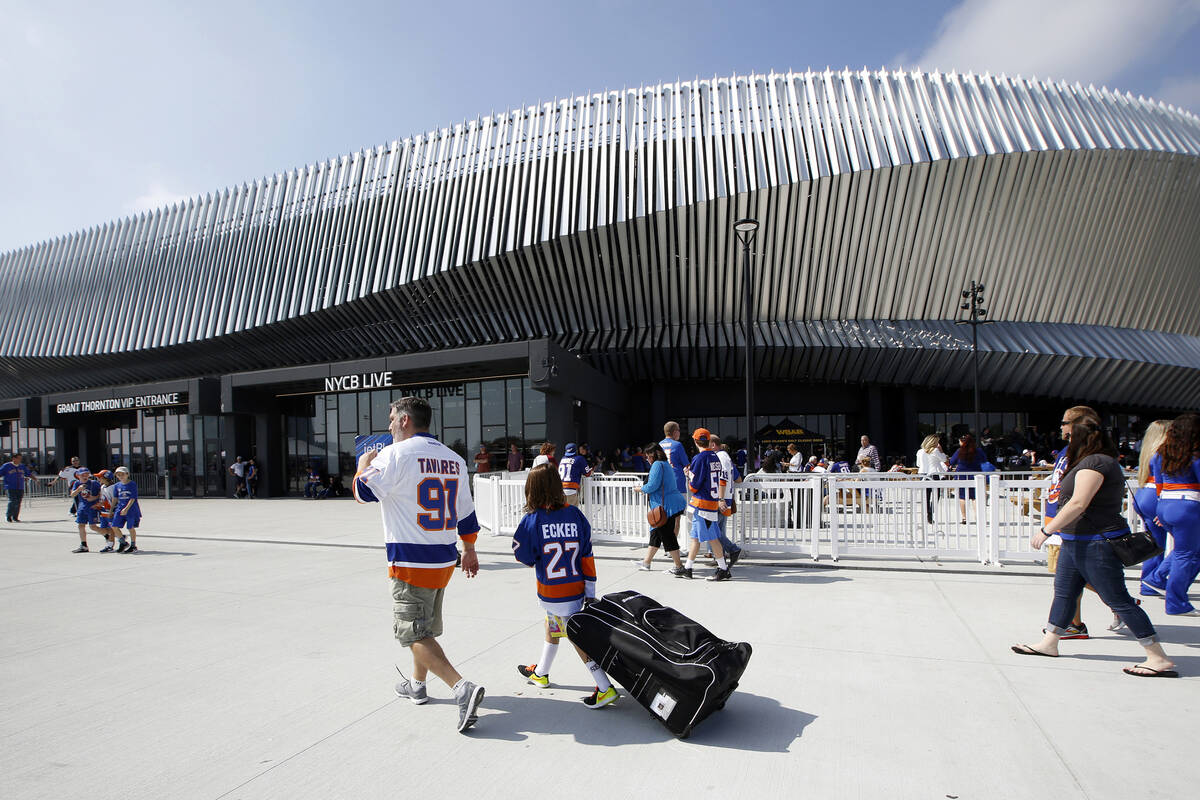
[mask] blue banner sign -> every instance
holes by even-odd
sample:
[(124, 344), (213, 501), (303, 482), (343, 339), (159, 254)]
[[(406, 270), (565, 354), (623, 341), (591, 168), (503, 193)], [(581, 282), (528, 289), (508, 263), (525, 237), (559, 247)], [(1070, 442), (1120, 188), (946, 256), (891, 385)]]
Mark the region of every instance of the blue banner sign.
[(388, 445), (392, 444), (392, 437), (390, 433), (374, 434), (356, 436), (355, 441), (355, 457), (358, 458), (369, 449), (380, 450)]

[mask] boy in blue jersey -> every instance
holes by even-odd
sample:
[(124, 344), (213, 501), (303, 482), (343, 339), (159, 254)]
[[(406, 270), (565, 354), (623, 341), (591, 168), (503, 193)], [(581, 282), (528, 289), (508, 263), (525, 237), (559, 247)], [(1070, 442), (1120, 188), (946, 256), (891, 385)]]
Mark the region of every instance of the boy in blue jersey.
[(728, 507), (724, 498), (727, 480), (717, 454), (709, 449), (711, 434), (707, 429), (699, 428), (693, 432), (693, 441), (699, 451), (689, 466), (690, 478), (688, 485), (691, 522), (688, 557), (683, 569), (676, 577), (692, 579), (694, 566), (701, 543), (707, 543), (711, 548), (717, 563), (717, 570), (707, 579), (711, 581), (728, 581), (731, 577), (721, 544), (717, 518)]
[(95, 474), (101, 485), (101, 499), (97, 505), (96, 518), (97, 527), (106, 540), (105, 547), (99, 552), (104, 553), (116, 551), (118, 531), (110, 526), (114, 510), (114, 499), (115, 479), (113, 473), (108, 470), (101, 470)]
[(558, 466), (558, 474), (561, 480), (566, 504), (576, 506), (580, 503), (582, 479), (592, 474), (593, 470), (588, 464), (585, 456), (578, 453), (576, 443), (568, 443), (564, 449), (564, 455)]
[[(594, 601), (596, 576), (590, 538), (590, 525), (581, 511), (567, 503), (558, 473), (548, 464), (535, 467), (528, 474), (525, 487), (526, 513), (514, 534), (513, 547), (515, 559), (536, 569), (538, 601), (545, 613), (545, 642), (540, 663), (517, 666), (520, 674), (532, 684), (544, 688), (549, 688), (549, 672), (557, 652), (558, 640), (566, 636), (566, 618)], [(596, 690), (582, 701), (589, 708), (600, 708), (615, 701), (619, 695), (599, 665), (581, 650), (576, 649), (595, 680)]]
[(123, 465), (114, 470), (119, 482), (115, 485), (114, 492), (115, 500), (112, 527), (116, 529), (127, 528), (129, 536), (129, 546), (124, 549), (124, 537), (122, 537), (122, 552), (129, 553), (137, 553), (136, 538), (137, 529), (140, 525), (141, 513), (138, 501), (138, 487), (130, 478), (129, 470)]
[(89, 526), (97, 532), (102, 532), (97, 524), (98, 512), (98, 506), (101, 500), (101, 485), (99, 481), (93, 478), (91, 472), (86, 467), (82, 467), (77, 470), (75, 478), (71, 485), (70, 495), (76, 502), (76, 511), (75, 520), (77, 524), (80, 540), (80, 546), (71, 552), (76, 553), (84, 553), (89, 552), (87, 541), (87, 530)]

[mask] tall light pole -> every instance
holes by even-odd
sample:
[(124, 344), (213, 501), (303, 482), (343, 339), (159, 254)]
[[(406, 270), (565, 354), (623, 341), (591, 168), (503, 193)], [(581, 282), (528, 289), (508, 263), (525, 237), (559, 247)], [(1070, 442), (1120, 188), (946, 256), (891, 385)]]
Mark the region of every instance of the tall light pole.
[(962, 291), (961, 295), (964, 302), (960, 306), (960, 310), (968, 312), (968, 320), (956, 320), (956, 324), (968, 324), (972, 326), (972, 337), (974, 388), (974, 430), (977, 442), (982, 440), (982, 433), (980, 426), (979, 366), (978, 341), (978, 325), (987, 324), (991, 321), (985, 319), (987, 312), (983, 306), (984, 300), (984, 285), (972, 280), (969, 288)]
[(757, 220), (752, 218), (744, 218), (735, 222), (733, 226), (738, 240), (742, 245), (743, 251), (744, 300), (745, 316), (744, 326), (745, 346), (745, 408), (747, 431), (746, 446), (747, 472), (751, 469), (754, 463), (754, 456), (752, 446), (754, 433), (753, 418), (753, 335), (752, 274), (751, 249), (759, 224)]

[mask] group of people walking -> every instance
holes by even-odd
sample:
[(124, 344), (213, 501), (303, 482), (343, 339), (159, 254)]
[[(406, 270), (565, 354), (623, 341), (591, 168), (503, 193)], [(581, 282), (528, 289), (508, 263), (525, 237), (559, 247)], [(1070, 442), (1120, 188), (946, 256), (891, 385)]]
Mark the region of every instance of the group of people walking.
[[(636, 563), (640, 570), (649, 571), (654, 557), (661, 548), (672, 559), (673, 567), (667, 571), (676, 578), (693, 579), (695, 564), (702, 546), (708, 549), (717, 567), (707, 580), (717, 582), (730, 580), (732, 567), (742, 555), (742, 549), (727, 537), (726, 528), (729, 517), (736, 510), (732, 487), (743, 478), (717, 435), (704, 428), (696, 428), (691, 438), (698, 453), (689, 461), (680, 440), (680, 425), (671, 420), (664, 425), (664, 440), (646, 445), (643, 450), (650, 459), (650, 471), (641, 491), (648, 496), (651, 513), (658, 524), (651, 528), (646, 556)], [(689, 515), (687, 531), (688, 546), (686, 562), (682, 559), (679, 538), (680, 525), (685, 509)]]
[(138, 489), (126, 466), (118, 466), (114, 471), (102, 470), (93, 475), (87, 467), (76, 467), (69, 486), (73, 515), (78, 528), (80, 543), (73, 553), (89, 553), (88, 530), (104, 536), (105, 546), (98, 552), (105, 553), (115, 552), (132, 554), (138, 552), (136, 537), (141, 521), (141, 510), (138, 501)]
[[(1060, 640), (1089, 638), (1078, 609), (1085, 587), (1095, 591), (1116, 617), (1110, 629), (1128, 627), (1145, 651), (1145, 660), (1122, 671), (1136, 677), (1179, 677), (1174, 664), (1164, 651), (1154, 627), (1139, 600), (1131, 596), (1125, 583), (1124, 568), (1111, 543), (1130, 532), (1121, 510), (1127, 493), (1126, 477), (1117, 459), (1117, 446), (1102, 425), (1098, 412), (1085, 405), (1067, 409), (1061, 423), (1061, 434), (1068, 444), (1055, 465), (1044, 524), (1031, 540), (1037, 550), (1055, 537), (1061, 542), (1049, 560), (1055, 575), (1054, 594), (1047, 624), (1039, 643), (1014, 645), (1010, 648), (1019, 655), (1058, 657)], [(1157, 443), (1148, 435), (1142, 446), (1147, 469), (1139, 475), (1142, 488), (1134, 497), (1134, 505), (1161, 546), (1172, 535), (1175, 547), (1170, 557), (1143, 564), (1141, 595), (1167, 594), (1167, 615), (1200, 616), (1200, 612), (1187, 599), (1187, 589), (1200, 571), (1200, 415), (1186, 414), (1160, 426), (1162, 433)], [(1152, 475), (1153, 492), (1144, 492)]]
[[(480, 571), (475, 545), (479, 529), (463, 458), (429, 434), (432, 412), (426, 399), (408, 396), (392, 402), (388, 426), (394, 442), (380, 450), (368, 449), (360, 458), (352, 489), (357, 501), (380, 503), (392, 591), (395, 639), (412, 652), (412, 677), (402, 674), (394, 692), (418, 706), (428, 702), (427, 684), (431, 673), (449, 686), (458, 707), (457, 729), (462, 733), (476, 724), (486, 689), (458, 673), (436, 640), (443, 632), (443, 597), (456, 565), (471, 579)], [(525, 479), (526, 513), (513, 537), (514, 558), (535, 569), (536, 594), (543, 613), (545, 640), (539, 661), (516, 667), (521, 678), (538, 687), (547, 688), (559, 641), (566, 635), (566, 620), (595, 599), (596, 575), (589, 524), (581, 509), (568, 501), (556, 466), (545, 462), (532, 468)], [(594, 710), (612, 704), (619, 695), (601, 668), (581, 650), (580, 655), (596, 686), (582, 702)]]

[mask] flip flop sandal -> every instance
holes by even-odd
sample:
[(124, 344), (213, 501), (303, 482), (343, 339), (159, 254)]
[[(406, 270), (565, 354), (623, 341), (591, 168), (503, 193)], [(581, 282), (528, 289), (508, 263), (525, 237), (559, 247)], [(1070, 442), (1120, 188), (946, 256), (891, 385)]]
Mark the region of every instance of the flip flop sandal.
[(1014, 653), (1022, 655), (1038, 656), (1056, 658), (1060, 655), (1041, 652), (1036, 650), (1028, 645), (1014, 645), (1010, 647)]
[(1137, 677), (1158, 678), (1179, 678), (1179, 673), (1174, 670), (1157, 670), (1141, 665), (1137, 665), (1133, 667), (1123, 668), (1123, 673)]

